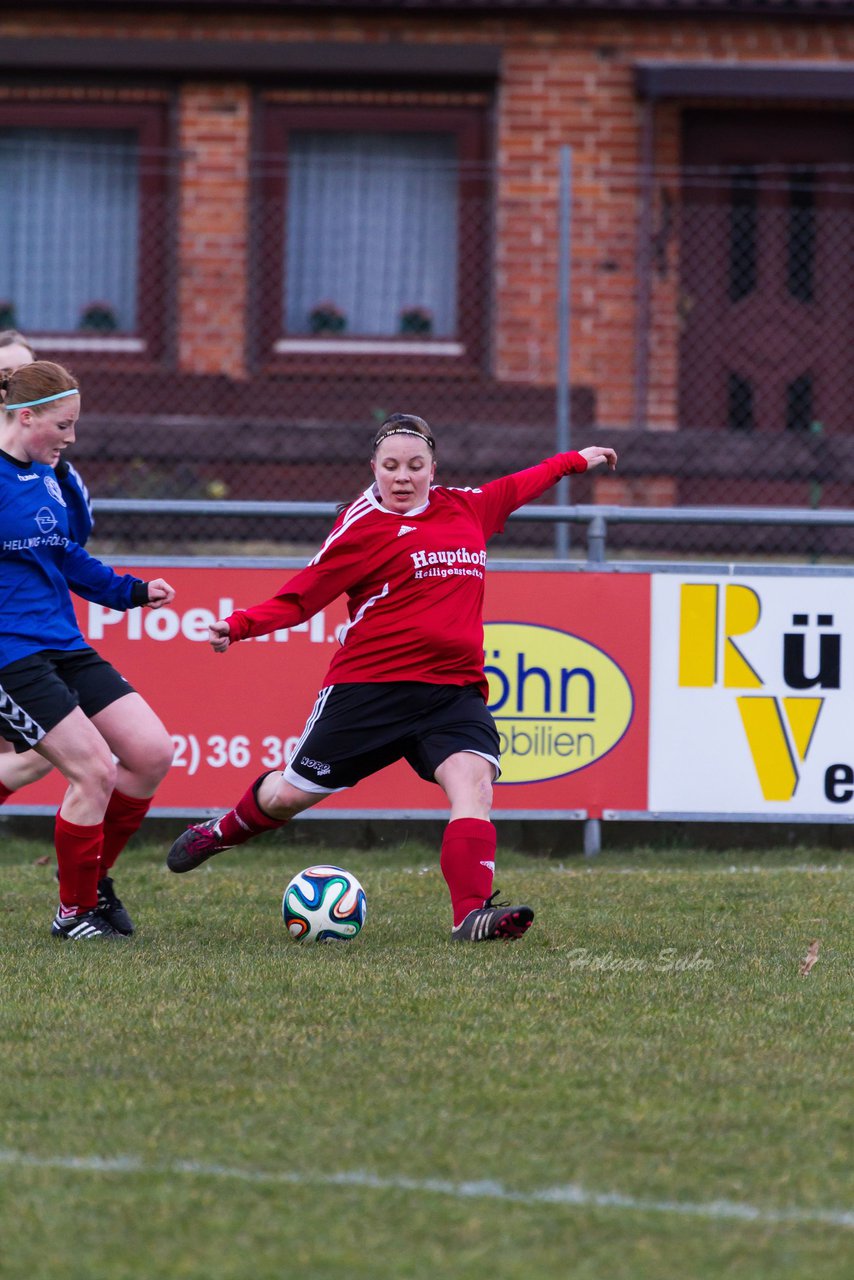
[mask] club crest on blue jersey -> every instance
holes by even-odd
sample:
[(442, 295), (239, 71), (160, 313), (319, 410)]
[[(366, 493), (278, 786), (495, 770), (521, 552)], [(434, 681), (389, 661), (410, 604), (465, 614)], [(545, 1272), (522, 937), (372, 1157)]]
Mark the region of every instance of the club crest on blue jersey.
[(47, 507), (41, 507), (35, 517), (39, 529), (42, 534), (47, 534), (51, 532), (56, 528), (58, 521), (52, 512)]
[(44, 477), (44, 483), (51, 497), (58, 502), (64, 507), (66, 503), (59, 484), (52, 473)]

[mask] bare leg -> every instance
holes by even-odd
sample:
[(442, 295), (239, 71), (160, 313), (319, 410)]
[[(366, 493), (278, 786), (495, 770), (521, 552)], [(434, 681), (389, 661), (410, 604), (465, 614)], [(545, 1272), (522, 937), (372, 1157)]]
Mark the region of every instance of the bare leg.
[(92, 722), (111, 750), (118, 757), (114, 786), (125, 795), (142, 798), (152, 796), (170, 768), (174, 754), (172, 740), (159, 718), (138, 693), (132, 692), (112, 703), (92, 718)]
[(464, 818), (474, 818), (488, 821), (492, 805), (494, 768), (491, 762), (473, 752), (463, 751), (449, 756), (436, 770), (435, 777), (450, 802), (450, 821)]
[(81, 826), (91, 826), (102, 822), (109, 797), (115, 783), (116, 771), (109, 745), (89, 718), (77, 707), (56, 726), (45, 735), (39, 746), (39, 752), (62, 773), (69, 785), (60, 809), (60, 814), (66, 821)]
[(303, 790), (288, 782), (279, 771), (267, 775), (262, 781), (256, 794), (259, 806), (268, 815), (283, 822), (287, 821), (326, 798), (325, 793), (316, 793)]
[(50, 772), (52, 765), (36, 751), (31, 749), (21, 753), (16, 753), (12, 744), (0, 738), (0, 805), (12, 793), (24, 786), (39, 780)]

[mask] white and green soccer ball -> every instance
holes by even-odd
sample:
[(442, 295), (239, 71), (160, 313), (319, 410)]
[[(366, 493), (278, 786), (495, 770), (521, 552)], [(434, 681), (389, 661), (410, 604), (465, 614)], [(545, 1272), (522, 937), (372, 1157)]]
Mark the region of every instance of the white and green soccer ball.
[(306, 868), (293, 877), (284, 892), (282, 910), (285, 925), (291, 937), (299, 941), (346, 941), (356, 937), (364, 926), (367, 916), (367, 904), (365, 892), (357, 877), (339, 866), (319, 865)]

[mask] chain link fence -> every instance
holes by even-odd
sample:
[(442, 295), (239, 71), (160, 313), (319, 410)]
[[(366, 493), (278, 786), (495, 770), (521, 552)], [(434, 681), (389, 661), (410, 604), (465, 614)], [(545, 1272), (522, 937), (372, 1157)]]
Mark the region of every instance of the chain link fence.
[[(93, 138), (58, 158), (44, 139), (0, 137), (0, 165), (12, 171), (18, 193), (0, 217), (0, 237), (9, 247), (0, 266), (0, 326), (24, 331), (42, 357), (62, 359), (81, 376), (84, 412), (73, 457), (96, 500), (97, 553), (204, 551), (289, 554), (317, 545), (328, 518), (97, 512), (98, 498), (347, 502), (369, 482), (370, 438), (387, 413), (401, 409), (425, 416), (436, 431), (442, 483), (474, 484), (554, 453), (558, 430), (559, 207), (556, 181), (522, 194), (501, 170), (460, 161), (444, 135), (362, 137), (358, 148), (306, 132), (287, 158), (255, 156), (240, 200), (243, 222), (192, 229), (192, 197), (183, 184), (187, 156), (136, 153), (131, 142), (107, 155)], [(562, 501), (657, 506), (854, 507), (854, 169), (836, 165), (740, 165), (600, 176), (572, 192), (571, 369), (568, 427), (573, 446), (612, 442), (621, 453), (617, 478), (574, 477)], [(608, 540), (612, 553), (648, 557), (846, 557), (854, 550), (850, 530), (780, 525), (620, 526)], [(597, 277), (589, 270), (586, 238), (609, 194), (618, 193), (617, 272)], [(528, 521), (509, 526), (501, 553), (553, 553), (554, 527)]]
[[(677, 428), (671, 442), (651, 431), (632, 437), (631, 463), (654, 468), (669, 442), (674, 505), (829, 508), (854, 506), (854, 369), (849, 354), (854, 327), (854, 169), (839, 165), (756, 165), (686, 169), (679, 175), (659, 175), (657, 204), (639, 257), (642, 317), (639, 419), (643, 420), (657, 400), (672, 398)], [(740, 530), (738, 539), (712, 527), (682, 545), (685, 549), (746, 551), (810, 557), (851, 553), (851, 537), (840, 531), (819, 534), (798, 530)]]

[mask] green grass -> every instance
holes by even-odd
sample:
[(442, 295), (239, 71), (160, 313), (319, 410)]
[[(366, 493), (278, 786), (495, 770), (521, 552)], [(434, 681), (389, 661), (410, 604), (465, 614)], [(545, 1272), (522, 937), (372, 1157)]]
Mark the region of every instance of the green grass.
[[(853, 1211), (850, 1028), (852, 862), (847, 854), (819, 849), (729, 853), (639, 850), (562, 863), (503, 853), (497, 880), (505, 894), (537, 907), (537, 922), (522, 944), (465, 946), (449, 942), (445, 892), (432, 847), (410, 844), (377, 852), (294, 847), (274, 837), (178, 878), (164, 870), (162, 847), (136, 843), (122, 859), (116, 885), (139, 923), (137, 937), (122, 944), (64, 944), (47, 937), (56, 886), (42, 846), (7, 836), (1, 851), (0, 1277), (33, 1280), (74, 1272), (85, 1280), (311, 1277), (597, 1280), (847, 1278), (854, 1265), (854, 1229), (820, 1215)], [(291, 943), (278, 915), (283, 885), (300, 865), (331, 860), (353, 868), (368, 891), (369, 925), (354, 943), (317, 947)], [(610, 1203), (536, 1194), (569, 1186), (627, 1199)], [(822, 945), (810, 977), (800, 978), (798, 965), (813, 937)]]

